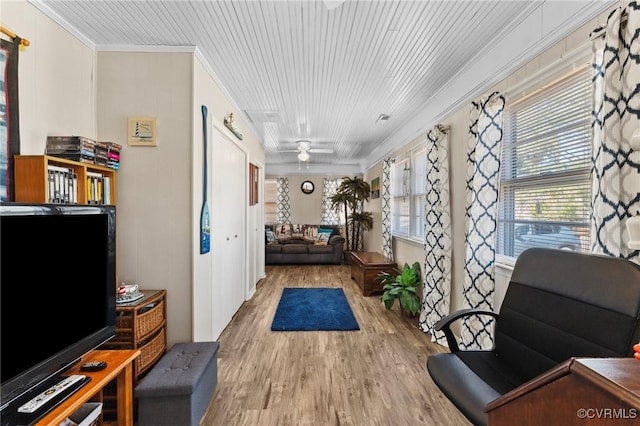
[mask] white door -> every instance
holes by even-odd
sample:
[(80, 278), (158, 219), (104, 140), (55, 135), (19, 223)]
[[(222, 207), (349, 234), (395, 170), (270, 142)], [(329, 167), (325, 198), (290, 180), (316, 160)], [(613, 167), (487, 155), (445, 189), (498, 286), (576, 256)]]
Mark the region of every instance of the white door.
[(211, 145), (210, 172), (212, 179), (212, 187), (210, 208), (212, 221), (211, 238), (212, 268), (212, 305), (213, 335), (218, 337), (244, 301), (247, 275), (246, 255), (247, 187), (247, 154), (225, 134), (213, 126)]

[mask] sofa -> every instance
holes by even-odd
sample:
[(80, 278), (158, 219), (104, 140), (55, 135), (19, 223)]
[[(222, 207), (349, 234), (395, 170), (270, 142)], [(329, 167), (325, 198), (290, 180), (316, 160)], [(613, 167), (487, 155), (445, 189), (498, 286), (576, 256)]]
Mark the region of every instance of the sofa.
[[(293, 225), (274, 224), (265, 226), (265, 264), (341, 264), (343, 259), (343, 251), (345, 240), (340, 233), (340, 227), (335, 225)], [(323, 229), (332, 231), (324, 234), (325, 238), (321, 238), (323, 233), (317, 231)], [(275, 234), (275, 238), (268, 238), (269, 230)], [(286, 228), (286, 232), (281, 231)]]
[[(450, 352), (434, 354), (427, 358), (427, 370), (432, 379), (446, 397), (475, 425), (488, 425), (487, 409), (489, 404), (506, 394), (513, 395), (552, 369), (574, 358), (633, 357), (633, 344), (640, 342), (640, 265), (620, 258), (544, 248), (532, 248), (523, 252), (517, 259), (499, 314), (488, 310), (468, 309), (452, 313), (436, 323), (435, 328), (445, 333)], [(482, 315), (495, 318), (494, 347), (486, 350), (461, 350), (451, 328), (454, 322), (470, 315)], [(514, 424), (518, 424), (518, 419), (512, 419)]]

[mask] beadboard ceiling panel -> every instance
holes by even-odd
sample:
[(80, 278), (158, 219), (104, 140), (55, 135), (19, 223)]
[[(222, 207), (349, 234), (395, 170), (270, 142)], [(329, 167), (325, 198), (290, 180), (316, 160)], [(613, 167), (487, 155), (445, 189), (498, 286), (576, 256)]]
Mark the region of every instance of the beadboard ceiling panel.
[[(332, 154), (311, 152), (311, 165), (356, 165), (410, 119), (439, 90), (489, 46), (503, 37), (545, 2), (538, 1), (347, 1), (332, 9), (322, 0), (296, 1), (204, 1), (182, 0), (164, 1), (142, 0), (32, 0), (36, 6), (86, 39), (97, 48), (167, 46), (196, 46), (238, 109), (234, 114), (247, 120), (264, 144), (267, 165), (299, 165), (294, 151), (298, 140), (309, 140), (312, 149), (334, 150)], [(377, 121), (381, 115), (388, 115), (387, 121)]]

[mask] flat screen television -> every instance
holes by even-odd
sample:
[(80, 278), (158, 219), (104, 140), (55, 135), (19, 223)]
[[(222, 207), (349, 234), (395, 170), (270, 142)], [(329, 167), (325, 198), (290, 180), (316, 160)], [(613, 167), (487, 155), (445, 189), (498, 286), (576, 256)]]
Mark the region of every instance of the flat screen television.
[(80, 360), (83, 355), (115, 336), (116, 302), (116, 208), (112, 206), (9, 203), (0, 203), (0, 417), (10, 415), (22, 404), (40, 392)]

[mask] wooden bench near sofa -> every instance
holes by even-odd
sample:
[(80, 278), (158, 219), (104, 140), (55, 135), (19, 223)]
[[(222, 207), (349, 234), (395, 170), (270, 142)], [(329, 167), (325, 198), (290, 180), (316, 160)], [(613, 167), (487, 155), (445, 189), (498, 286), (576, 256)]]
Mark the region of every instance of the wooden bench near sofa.
[[(640, 342), (640, 265), (619, 258), (540, 248), (531, 248), (522, 253), (517, 260), (499, 314), (484, 310), (468, 309), (450, 314), (436, 324), (436, 329), (444, 331), (451, 352), (432, 355), (427, 359), (427, 369), (434, 382), (448, 399), (475, 425), (488, 425), (487, 408), (500, 397), (510, 398), (528, 388), (543, 375), (574, 358), (627, 358), (633, 359), (633, 344)], [(477, 314), (495, 316), (494, 347), (490, 350), (461, 350), (450, 327), (453, 322), (467, 316)], [(523, 411), (523, 419), (513, 418), (510, 424), (525, 424), (526, 416)]]

